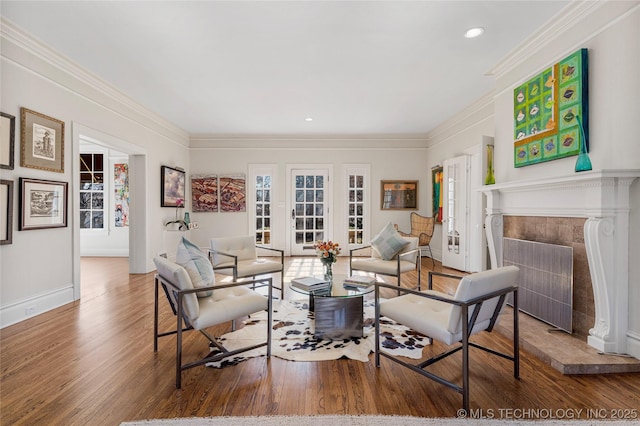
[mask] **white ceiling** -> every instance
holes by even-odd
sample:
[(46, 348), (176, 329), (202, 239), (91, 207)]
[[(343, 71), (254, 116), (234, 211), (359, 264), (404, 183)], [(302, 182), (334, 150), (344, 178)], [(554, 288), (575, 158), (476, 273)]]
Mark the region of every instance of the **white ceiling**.
[[(2, 1), (0, 10), (3, 16), (158, 114), (192, 134), (343, 134), (424, 134), (493, 89), (493, 78), (485, 73), (569, 2), (565, 1), (263, 1), (124, 1), (47, 1)], [(487, 30), (481, 38), (467, 40), (462, 34), (472, 26), (482, 26)]]

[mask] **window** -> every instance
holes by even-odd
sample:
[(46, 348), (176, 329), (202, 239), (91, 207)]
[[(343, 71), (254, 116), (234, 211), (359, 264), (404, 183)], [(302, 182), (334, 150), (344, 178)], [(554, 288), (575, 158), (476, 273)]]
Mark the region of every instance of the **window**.
[(369, 171), (368, 167), (347, 167), (346, 172), (347, 202), (348, 239), (347, 237), (348, 245), (360, 245), (368, 241), (368, 219), (369, 201), (367, 195), (369, 191), (368, 183)]
[(104, 155), (100, 153), (84, 153), (80, 155), (80, 229), (104, 229), (105, 208), (104, 175)]
[(255, 221), (256, 225), (255, 229), (256, 235), (256, 243), (267, 245), (271, 243), (271, 217), (272, 195), (272, 176), (269, 174), (257, 174), (255, 177)]

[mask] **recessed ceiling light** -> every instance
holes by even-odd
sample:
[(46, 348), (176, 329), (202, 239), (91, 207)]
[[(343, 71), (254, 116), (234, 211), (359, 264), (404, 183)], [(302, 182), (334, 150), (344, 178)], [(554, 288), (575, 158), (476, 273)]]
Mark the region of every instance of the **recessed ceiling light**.
[(484, 32), (484, 28), (480, 27), (473, 27), (475, 28), (471, 28), (466, 31), (465, 36), (467, 38), (474, 38), (479, 36), (483, 34)]
[(309, 122), (313, 121), (313, 118), (311, 117), (307, 117), (306, 116), (305, 121)]

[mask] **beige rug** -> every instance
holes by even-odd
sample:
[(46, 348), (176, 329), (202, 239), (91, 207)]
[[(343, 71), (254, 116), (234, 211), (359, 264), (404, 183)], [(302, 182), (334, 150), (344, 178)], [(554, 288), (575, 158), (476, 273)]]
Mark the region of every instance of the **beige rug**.
[(172, 425), (183, 426), (441, 426), (470, 426), (474, 425), (483, 426), (497, 425), (502, 426), (532, 425), (583, 426), (629, 426), (638, 422), (582, 420), (547, 420), (535, 421), (484, 419), (429, 418), (396, 416), (356, 415), (352, 416), (346, 415), (325, 415), (323, 416), (268, 416), (246, 417), (218, 417), (165, 419), (124, 422), (122, 426), (168, 426)]

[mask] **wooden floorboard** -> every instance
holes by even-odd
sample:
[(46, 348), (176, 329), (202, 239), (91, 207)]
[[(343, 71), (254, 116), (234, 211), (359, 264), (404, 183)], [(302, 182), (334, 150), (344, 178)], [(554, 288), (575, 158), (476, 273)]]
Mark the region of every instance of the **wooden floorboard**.
[[(174, 389), (175, 342), (173, 336), (161, 339), (158, 353), (153, 352), (153, 274), (129, 275), (126, 258), (85, 258), (82, 262), (82, 300), (75, 302), (1, 330), (0, 424), (63, 425), (117, 425), (121, 422), (138, 419), (207, 416), (358, 414), (410, 415), (428, 417), (454, 417), (461, 404), (461, 395), (383, 358), (381, 368), (376, 368), (372, 354), (368, 363), (345, 359), (319, 362), (295, 362), (274, 358), (254, 358), (235, 366), (219, 369), (199, 367), (184, 372), (182, 390)], [(506, 418), (516, 410), (583, 410), (581, 416), (586, 419), (587, 410), (596, 410), (610, 419), (615, 413), (632, 415), (640, 406), (640, 374), (618, 374), (579, 376), (563, 375), (528, 352), (522, 351), (521, 380), (513, 378), (511, 362), (472, 349), (471, 356), (471, 408), (476, 412)], [(207, 341), (198, 333), (186, 333), (184, 350), (185, 357), (195, 359), (208, 353)], [(434, 371), (455, 380), (461, 377), (459, 357), (454, 356), (432, 367)], [(508, 351), (511, 342), (499, 333), (478, 336), (477, 341)], [(170, 328), (175, 318), (164, 303), (161, 310), (161, 327)], [(335, 267), (335, 273), (347, 273), (347, 261), (342, 257)], [(439, 279), (438, 288), (452, 290), (453, 283)], [(423, 262), (423, 281), (432, 262), (426, 258)], [(443, 350), (441, 345), (435, 344), (426, 350), (427, 354)], [(414, 273), (405, 283), (413, 286), (417, 278)], [(226, 325), (216, 328), (219, 333), (230, 329)], [(288, 266), (300, 260), (287, 259)]]

